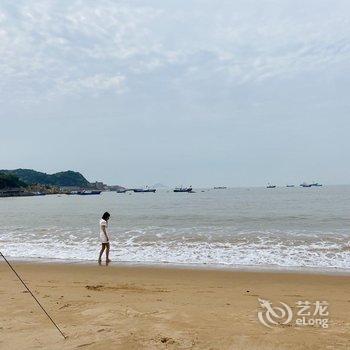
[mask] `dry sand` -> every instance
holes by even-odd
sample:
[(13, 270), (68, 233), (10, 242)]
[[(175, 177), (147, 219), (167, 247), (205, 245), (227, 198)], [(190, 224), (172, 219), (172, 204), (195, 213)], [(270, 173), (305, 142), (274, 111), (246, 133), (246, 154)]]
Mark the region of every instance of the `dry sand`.
[[(0, 349), (7, 349), (217, 349), (350, 349), (350, 276), (292, 273), (255, 272), (151, 267), (101, 266), (70, 264), (17, 263), (13, 265), (69, 338), (64, 340), (38, 307), (14, 275), (4, 263), (0, 263)], [(328, 329), (308, 326), (278, 325), (270, 329), (260, 324), (257, 317), (258, 307), (258, 297), (276, 302), (282, 301), (292, 306), (299, 300), (325, 300), (329, 302), (330, 324)]]

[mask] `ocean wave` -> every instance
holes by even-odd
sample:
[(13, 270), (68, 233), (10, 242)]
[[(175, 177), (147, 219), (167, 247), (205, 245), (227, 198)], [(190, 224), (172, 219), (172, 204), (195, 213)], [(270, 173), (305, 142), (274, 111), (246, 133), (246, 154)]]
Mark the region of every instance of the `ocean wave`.
[[(350, 269), (350, 236), (345, 231), (325, 232), (303, 230), (286, 232), (279, 230), (238, 230), (234, 227), (229, 228), (207, 227), (187, 227), (179, 229), (151, 226), (144, 228), (120, 228), (111, 234), (112, 240), (111, 244), (113, 260), (118, 261), (152, 263), (195, 264), (237, 266), (270, 266)], [(54, 226), (32, 229), (13, 227), (8, 227), (0, 231), (0, 250), (9, 257), (20, 258), (29, 258), (95, 260), (99, 247), (98, 235), (90, 227), (67, 229)]]

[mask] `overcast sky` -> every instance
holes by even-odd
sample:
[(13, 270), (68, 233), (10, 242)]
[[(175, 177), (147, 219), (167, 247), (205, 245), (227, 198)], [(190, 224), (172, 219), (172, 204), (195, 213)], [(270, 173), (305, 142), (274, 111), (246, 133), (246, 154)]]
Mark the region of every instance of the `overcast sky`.
[(238, 186), (297, 183), (316, 180), (329, 184), (350, 183), (350, 2), (346, 0), (226, 0), (80, 1), (1, 0), (0, 9), (0, 168), (32, 168), (50, 173), (70, 169), (80, 171), (90, 180), (101, 180), (110, 184), (143, 185), (159, 182), (169, 185), (191, 184), (195, 186), (227, 185)]

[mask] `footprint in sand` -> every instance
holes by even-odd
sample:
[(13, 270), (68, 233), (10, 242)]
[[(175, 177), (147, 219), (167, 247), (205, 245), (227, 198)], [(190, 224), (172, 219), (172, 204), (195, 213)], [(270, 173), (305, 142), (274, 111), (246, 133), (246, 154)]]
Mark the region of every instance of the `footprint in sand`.
[(92, 343), (88, 343), (82, 344), (77, 346), (76, 348), (79, 348), (91, 345), (95, 343), (96, 342), (90, 342)]
[(166, 344), (173, 344), (177, 342), (172, 338), (168, 337), (167, 337), (161, 337), (160, 340), (161, 343)]
[(89, 290), (98, 291), (106, 291), (104, 290), (113, 291), (119, 291), (138, 292), (153, 292), (160, 293), (169, 292), (169, 290), (164, 289), (160, 288), (154, 289), (148, 289), (130, 284), (119, 284), (121, 285), (114, 286), (94, 285), (86, 285), (85, 288)]
[(58, 309), (63, 309), (71, 306), (72, 305), (68, 303), (66, 304), (65, 304), (61, 307)]
[(101, 330), (100, 328), (97, 332), (99, 333), (104, 332), (110, 332), (113, 330), (111, 329), (107, 329), (103, 328)]
[(98, 291), (99, 291), (103, 290), (104, 286), (102, 285), (86, 285), (85, 288), (89, 290)]

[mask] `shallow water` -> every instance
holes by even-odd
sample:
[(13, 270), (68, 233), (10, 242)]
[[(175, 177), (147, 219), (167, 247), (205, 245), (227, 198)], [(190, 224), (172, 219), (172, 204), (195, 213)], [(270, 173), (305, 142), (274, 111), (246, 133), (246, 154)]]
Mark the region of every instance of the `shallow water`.
[(197, 190), (195, 194), (176, 193), (160, 190), (156, 193), (120, 194), (106, 192), (98, 196), (52, 196), (17, 198), (0, 198), (0, 246), (3, 253), (12, 258), (29, 258), (95, 260), (99, 249), (98, 223), (102, 213), (107, 210), (112, 214), (109, 230), (112, 243), (112, 257), (114, 261), (153, 263), (198, 264), (236, 266), (306, 267), (320, 270), (332, 268), (350, 269), (350, 186), (331, 186), (319, 188), (241, 188), (222, 190)]

